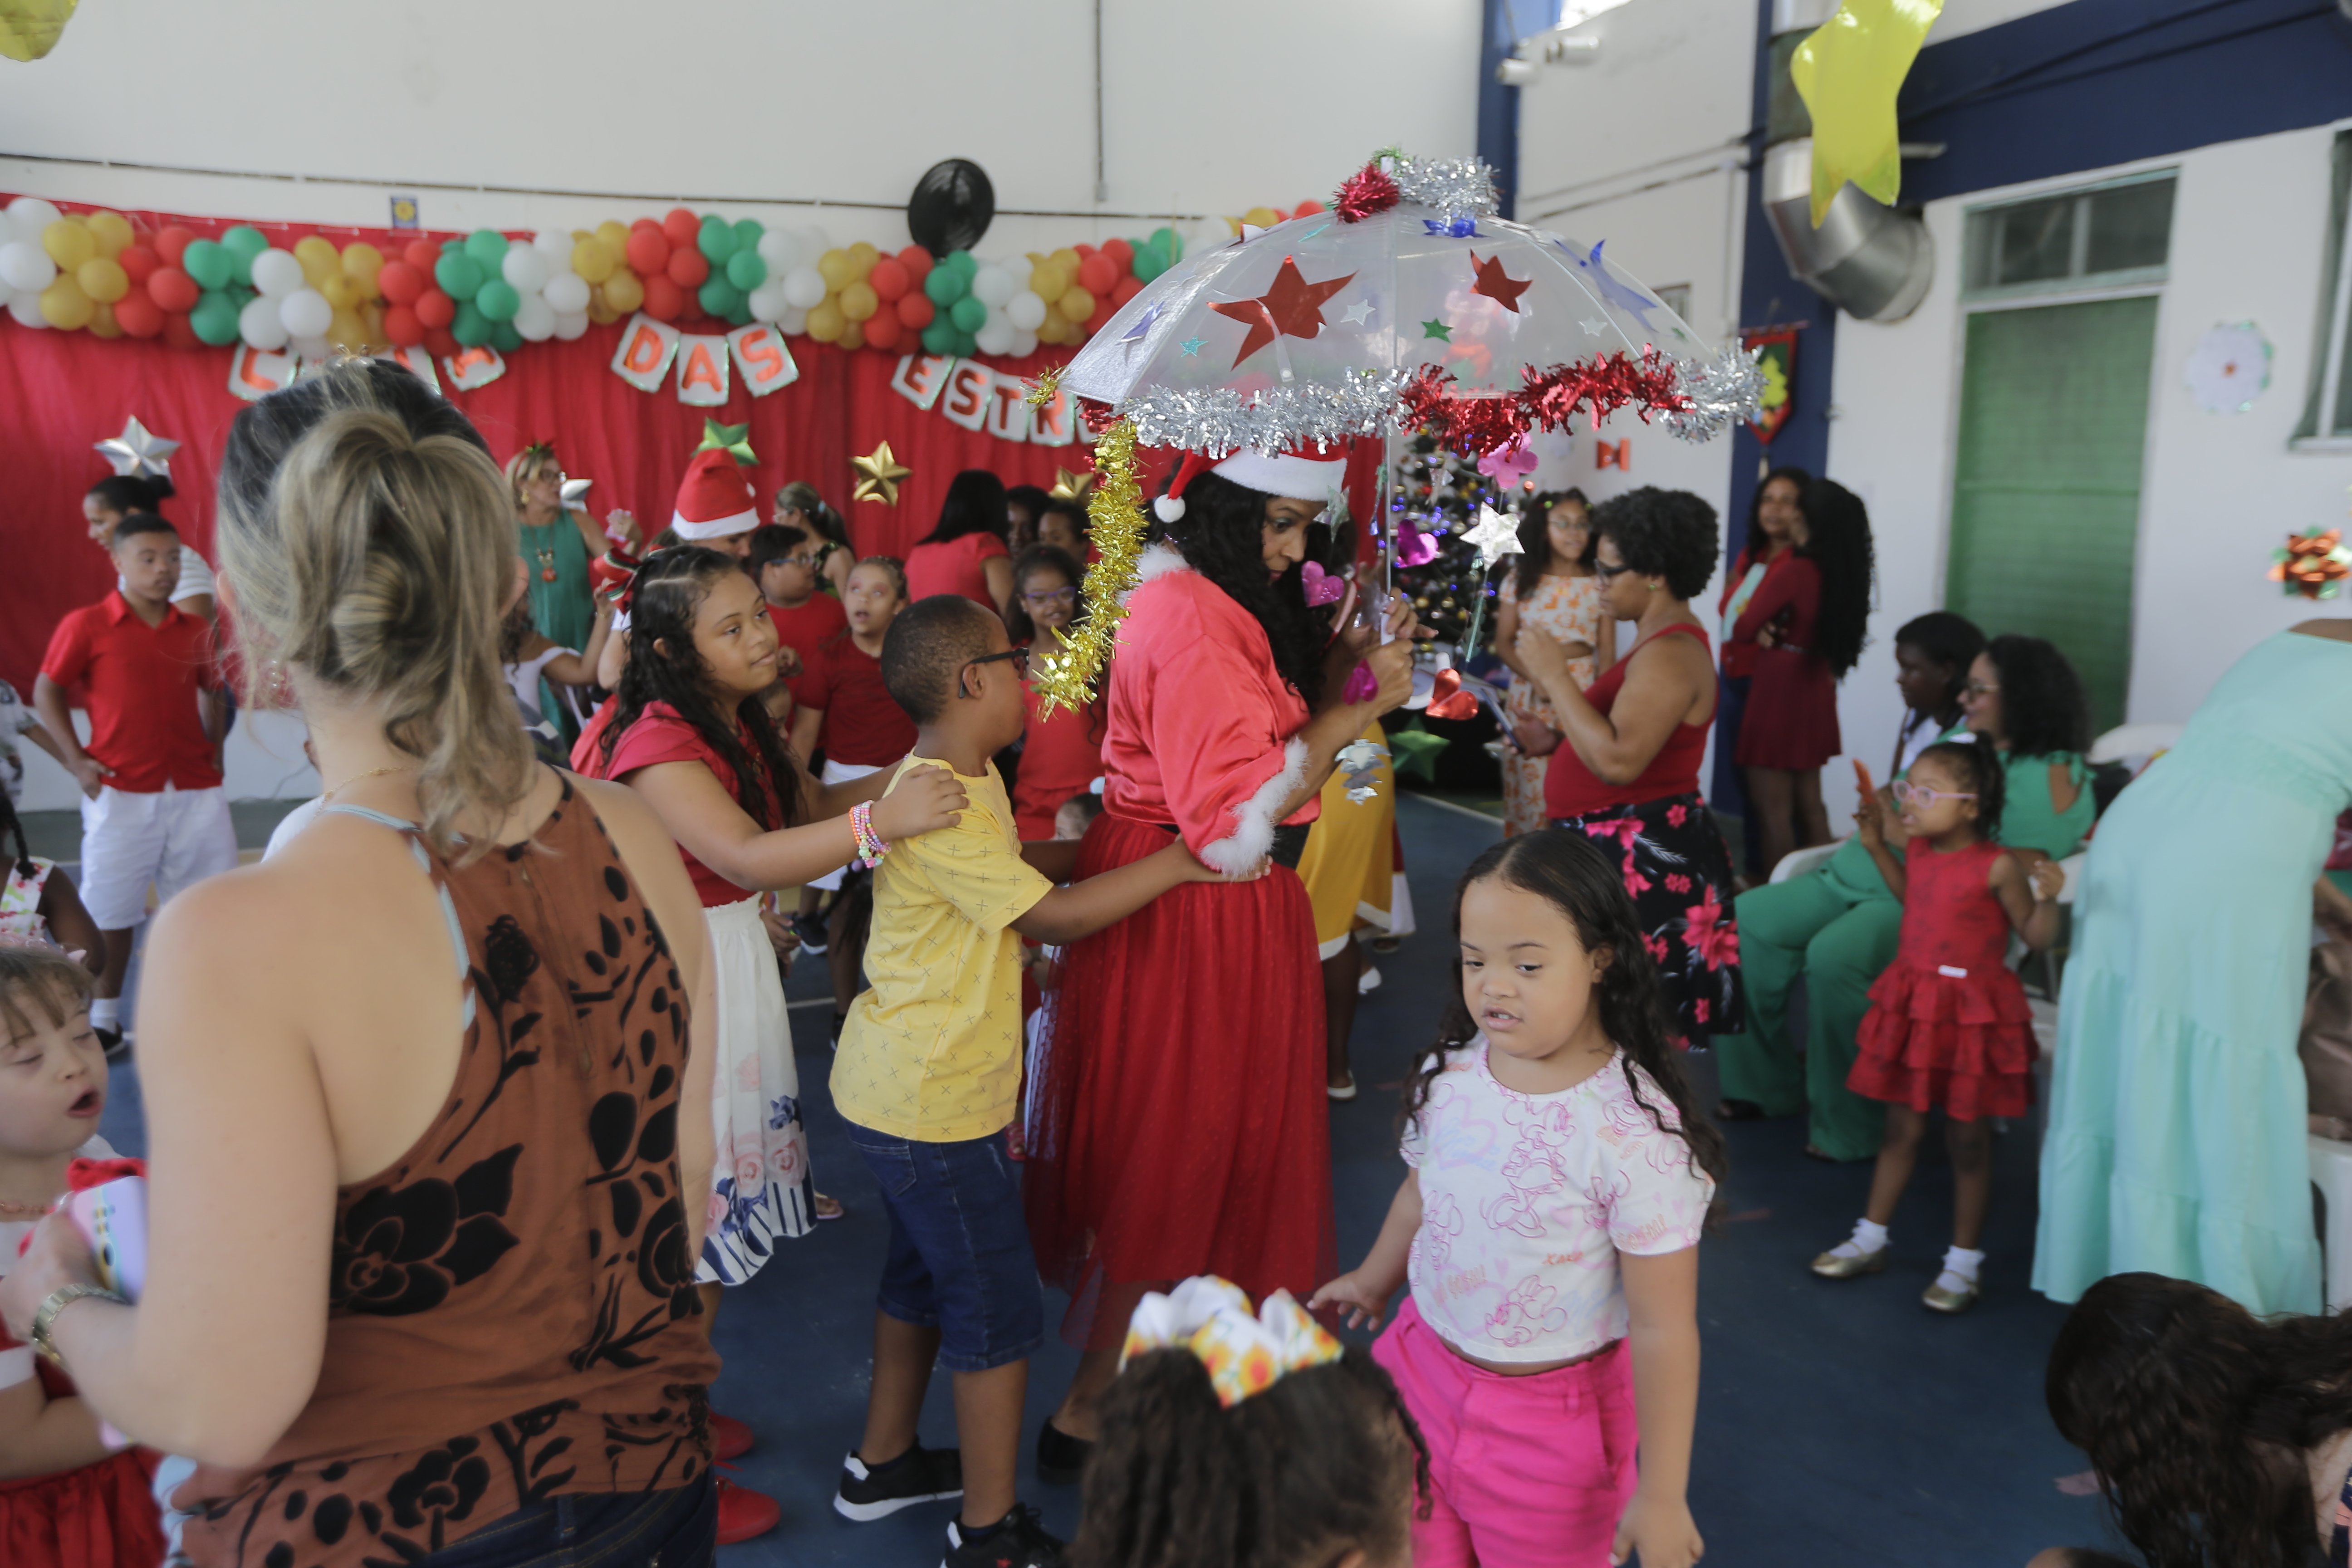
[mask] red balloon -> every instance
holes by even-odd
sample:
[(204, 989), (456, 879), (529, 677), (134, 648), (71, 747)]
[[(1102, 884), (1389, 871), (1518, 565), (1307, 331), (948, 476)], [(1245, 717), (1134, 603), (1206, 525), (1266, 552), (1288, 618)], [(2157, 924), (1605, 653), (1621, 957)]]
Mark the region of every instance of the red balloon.
[(897, 314), (888, 310), (878, 310), (862, 324), (866, 346), (877, 350), (895, 350), (899, 344), (906, 329)]
[(677, 321), (685, 309), (687, 298), (685, 290), (666, 272), (656, 272), (643, 279), (644, 294), (643, 310), (656, 320), (670, 322)]
[(1098, 299), (1110, 293), (1116, 285), (1120, 270), (1108, 256), (1097, 253), (1082, 260), (1077, 271), (1078, 285)]
[(1080, 242), (1074, 247), (1082, 262), (1097, 254), (1098, 247), (1088, 242)]
[(429, 240), (418, 239), (409, 243), (401, 253), (400, 259), (412, 268), (427, 277), (431, 275), (442, 253), (440, 247)]
[(1108, 298), (1098, 297), (1095, 309), (1081, 328), (1088, 336), (1097, 331), (1110, 320), (1115, 310)]
[(200, 291), (193, 279), (184, 272), (173, 266), (163, 266), (151, 274), (147, 281), (147, 291), (154, 303), (165, 311), (184, 314), (193, 310), (198, 301)]
[(153, 338), (163, 331), (166, 319), (165, 312), (147, 294), (134, 290), (114, 303), (114, 318), (127, 335), (141, 339)]
[(1324, 205), (1318, 200), (1308, 199), (1299, 205), (1292, 216), (1296, 217), (1303, 217), (1327, 210)]
[(456, 310), (455, 300), (437, 288), (426, 288), (420, 292), (411, 303), (410, 307), (421, 323), (429, 329), (447, 328), (454, 321)]
[(446, 328), (441, 327), (427, 328), (425, 336), (425, 346), (434, 354), (443, 356), (455, 356), (462, 352), (462, 347)]
[(1143, 285), (1141, 280), (1130, 275), (1120, 279), (1114, 288), (1111, 297), (1113, 308), (1121, 307), (1141, 291)]
[(895, 258), (886, 255), (876, 261), (866, 279), (877, 298), (884, 302), (894, 301), (906, 294), (911, 286), (907, 268)]
[(386, 339), (392, 345), (405, 347), (420, 345), (425, 341), (425, 328), (409, 304), (394, 303), (387, 306), (383, 317), (383, 329)]
[(1101, 253), (1110, 258), (1117, 268), (1123, 272), (1131, 267), (1133, 257), (1133, 247), (1125, 238), (1114, 237), (1103, 243)]
[[(394, 306), (413, 306), (428, 286), (426, 277), (404, 260), (386, 262), (378, 273), (378, 285), (383, 297)], [(396, 344), (404, 340), (394, 339)]]
[(134, 244), (126, 247), (116, 258), (134, 288), (145, 282), (162, 265), (162, 261), (153, 250), (144, 244)]
[(185, 226), (173, 225), (163, 228), (155, 237), (153, 248), (166, 265), (177, 268), (186, 246), (199, 237)]
[(936, 315), (936, 307), (927, 295), (919, 290), (913, 290), (900, 297), (895, 303), (895, 312), (899, 321), (907, 328), (919, 331), (931, 324)]
[(680, 207), (673, 209), (666, 215), (661, 226), (673, 247), (691, 247), (696, 245), (700, 230), (700, 219), (688, 208)]
[(910, 245), (897, 254), (896, 259), (907, 271), (911, 287), (919, 288), (935, 264), (930, 253), (920, 245)]
[(698, 247), (687, 247), (673, 250), (664, 269), (668, 279), (682, 289), (697, 289), (709, 277), (709, 263)]
[(672, 251), (670, 242), (661, 228), (648, 220), (641, 220), (640, 226), (631, 232), (625, 245), (625, 258), (631, 268), (642, 279), (665, 270)]

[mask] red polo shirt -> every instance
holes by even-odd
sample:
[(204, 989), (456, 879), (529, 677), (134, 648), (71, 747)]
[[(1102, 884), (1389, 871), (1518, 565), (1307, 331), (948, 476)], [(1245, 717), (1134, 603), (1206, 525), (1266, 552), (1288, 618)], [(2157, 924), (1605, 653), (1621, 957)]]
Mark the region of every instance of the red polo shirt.
[(109, 783), (121, 793), (161, 793), (168, 784), (184, 790), (213, 788), (223, 783), (213, 742), (205, 736), (196, 694), (219, 685), (211, 659), (210, 628), (206, 622), (168, 605), (160, 624), (149, 627), (118, 591), (100, 603), (71, 612), (58, 625), (42, 662), (41, 672), (58, 686), (79, 691), (93, 728), (86, 752), (114, 773)]

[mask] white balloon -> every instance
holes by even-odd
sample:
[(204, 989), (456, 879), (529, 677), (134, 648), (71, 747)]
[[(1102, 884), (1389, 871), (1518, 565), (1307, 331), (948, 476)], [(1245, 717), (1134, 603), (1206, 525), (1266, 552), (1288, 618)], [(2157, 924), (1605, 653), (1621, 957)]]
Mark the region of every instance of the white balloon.
[(556, 313), (553, 335), (561, 341), (573, 341), (583, 335), (589, 324), (589, 317), (583, 310), (576, 311), (561, 311)]
[(36, 294), (55, 279), (58, 268), (37, 241), (19, 240), (0, 246), (0, 280), (16, 291)]
[(47, 329), (48, 324), (40, 313), (37, 297), (30, 294), (20, 294), (11, 299), (7, 306), (8, 314), (20, 325), (37, 330)]
[(500, 270), (505, 281), (527, 298), (536, 293), (546, 286), (552, 274), (548, 257), (535, 247), (517, 243), (510, 245), (502, 260)]
[(332, 324), (333, 309), (323, 295), (315, 289), (302, 287), (276, 302), (286, 332), (297, 339), (322, 339)]
[(544, 300), (556, 314), (584, 312), (590, 300), (590, 287), (585, 279), (568, 270), (554, 273), (547, 279), (542, 290)]
[(258, 350), (274, 351), (284, 347), (290, 337), (281, 317), (281, 301), (267, 295), (250, 300), (239, 312), (239, 335), (248, 346)]
[(772, 278), (750, 292), (749, 306), (751, 316), (757, 321), (776, 321), (791, 308), (783, 284), (779, 279)]
[(810, 224), (798, 231), (798, 237), (806, 257), (821, 256), (824, 251), (834, 247), (834, 243), (825, 229), (819, 226)]
[(251, 281), (261, 295), (271, 300), (280, 300), (306, 286), (306, 275), (299, 260), (289, 251), (273, 247), (260, 252), (254, 259), (251, 268)]
[(558, 270), (568, 268), (576, 242), (569, 230), (545, 228), (535, 235), (531, 242), (532, 247), (544, 255), (552, 269)]
[(970, 293), (992, 308), (1005, 306), (1021, 289), (1012, 273), (1001, 267), (992, 264), (983, 264), (976, 269), (970, 285)]
[(976, 345), (981, 352), (992, 354), (1005, 354), (1010, 353), (1016, 339), (1015, 330), (1001, 316), (992, 315), (976, 334)]
[(800, 307), (789, 307), (777, 320), (776, 324), (780, 330), (788, 335), (802, 335), (805, 331), (807, 309)]
[(1034, 352), (1038, 345), (1037, 334), (1033, 331), (1015, 328), (1013, 335), (1014, 341), (1010, 352), (1014, 356), (1024, 356)]
[(785, 299), (790, 306), (804, 310), (821, 303), (828, 291), (824, 279), (814, 268), (804, 265), (792, 269), (782, 280)]
[(1045, 322), (1047, 308), (1045, 301), (1031, 289), (1023, 289), (1011, 295), (1004, 303), (1004, 313), (1010, 324), (1019, 331), (1033, 332)]
[(63, 216), (55, 205), (38, 197), (24, 196), (8, 205), (6, 215), (16, 239), (38, 245), (43, 228), (58, 220)]
[(322, 336), (298, 337), (292, 340), (289, 346), (302, 359), (314, 362), (329, 360), (333, 357), (334, 348), (328, 339)]
[(544, 299), (537, 293), (523, 293), (512, 320), (518, 333), (527, 342), (543, 342), (553, 333), (556, 314)]
[(804, 259), (797, 237), (790, 231), (779, 228), (769, 228), (763, 232), (757, 247), (759, 255), (767, 266), (772, 278), (786, 273), (802, 264)]

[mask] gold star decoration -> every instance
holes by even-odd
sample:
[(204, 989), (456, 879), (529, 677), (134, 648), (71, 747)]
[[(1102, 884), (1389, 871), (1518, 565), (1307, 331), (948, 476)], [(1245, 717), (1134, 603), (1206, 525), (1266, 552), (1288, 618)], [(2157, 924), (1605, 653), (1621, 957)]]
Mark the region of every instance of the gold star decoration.
[(1791, 79), (1813, 120), (1811, 221), (1818, 228), (1839, 189), (1849, 181), (1883, 205), (1893, 205), (1900, 192), (1900, 161), (1895, 98), (1928, 30), (1940, 14), (1943, 0), (1845, 0), (1835, 16), (1800, 44), (1790, 60)]
[(1072, 471), (1056, 465), (1055, 482), (1048, 491), (1049, 499), (1085, 501), (1096, 483), (1096, 475), (1091, 471)]
[(893, 508), (898, 504), (899, 483), (911, 475), (912, 470), (896, 462), (888, 441), (880, 441), (873, 454), (851, 458), (851, 465), (859, 476), (853, 491), (853, 501), (877, 501)]
[(706, 416), (704, 436), (695, 451), (721, 450), (729, 452), (740, 466), (756, 466), (758, 460), (748, 440), (750, 424), (724, 425)]

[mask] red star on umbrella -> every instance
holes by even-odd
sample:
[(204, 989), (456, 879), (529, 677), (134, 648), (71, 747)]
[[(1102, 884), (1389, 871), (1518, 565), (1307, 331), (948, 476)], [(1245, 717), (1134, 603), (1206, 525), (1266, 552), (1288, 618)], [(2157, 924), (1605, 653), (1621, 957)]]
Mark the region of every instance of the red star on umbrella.
[(1249, 329), (1233, 363), (1236, 366), (1279, 334), (1311, 339), (1318, 335), (1324, 321), (1319, 307), (1353, 280), (1354, 273), (1326, 282), (1308, 283), (1299, 272), (1291, 257), (1286, 257), (1267, 293), (1256, 299), (1212, 304), (1213, 310), (1245, 323)]
[(1516, 314), (1519, 311), (1518, 298), (1531, 284), (1531, 280), (1515, 280), (1507, 276), (1498, 256), (1482, 260), (1473, 252), (1471, 256), (1477, 278), (1472, 292), (1493, 299)]

